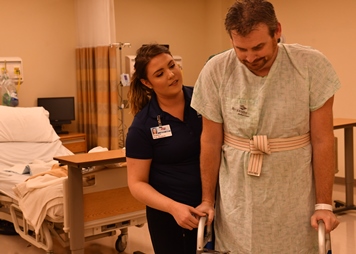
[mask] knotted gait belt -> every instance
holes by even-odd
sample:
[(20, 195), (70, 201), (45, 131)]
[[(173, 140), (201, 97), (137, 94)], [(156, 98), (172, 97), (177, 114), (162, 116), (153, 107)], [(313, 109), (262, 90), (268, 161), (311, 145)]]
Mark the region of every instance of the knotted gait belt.
[(246, 151), (250, 153), (248, 168), (248, 174), (255, 176), (260, 176), (262, 167), (263, 157), (264, 155), (268, 155), (274, 152), (292, 150), (306, 146), (310, 143), (310, 132), (300, 136), (286, 138), (282, 138), (268, 139), (266, 135), (254, 135), (252, 139), (241, 138), (227, 133), (224, 134), (224, 140), (225, 144), (240, 150)]

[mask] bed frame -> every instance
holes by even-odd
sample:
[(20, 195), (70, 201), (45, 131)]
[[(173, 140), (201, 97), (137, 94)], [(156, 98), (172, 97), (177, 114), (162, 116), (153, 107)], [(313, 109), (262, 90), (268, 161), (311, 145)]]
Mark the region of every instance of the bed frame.
[[(84, 253), (84, 242), (103, 237), (115, 235), (117, 230), (121, 230), (114, 247), (120, 252), (124, 251), (127, 245), (127, 235), (128, 227), (133, 226), (142, 226), (146, 221), (145, 206), (133, 198), (127, 186), (127, 171), (125, 166), (118, 167), (126, 161), (124, 149), (111, 151), (65, 156), (53, 158), (63, 164), (68, 165), (68, 178), (64, 182), (64, 201), (63, 203), (64, 215), (63, 221), (56, 221), (46, 218), (42, 225), (38, 234), (35, 234), (33, 228), (27, 224), (17, 203), (12, 199), (4, 195), (0, 195), (0, 218), (14, 223), (15, 230), (22, 238), (39, 248), (43, 249), (48, 253), (53, 253), (53, 242), (52, 238), (54, 237), (65, 247), (70, 247), (71, 253)], [(89, 169), (86, 173), (82, 173), (83, 168)]]

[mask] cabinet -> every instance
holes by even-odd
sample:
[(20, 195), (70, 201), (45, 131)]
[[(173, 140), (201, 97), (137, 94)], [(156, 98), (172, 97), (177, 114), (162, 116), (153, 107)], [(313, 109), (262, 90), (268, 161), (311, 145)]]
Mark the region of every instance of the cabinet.
[(70, 133), (68, 134), (60, 134), (59, 136), (61, 141), (63, 145), (71, 151), (76, 154), (79, 153), (86, 153), (87, 151), (87, 147), (86, 134), (84, 133)]

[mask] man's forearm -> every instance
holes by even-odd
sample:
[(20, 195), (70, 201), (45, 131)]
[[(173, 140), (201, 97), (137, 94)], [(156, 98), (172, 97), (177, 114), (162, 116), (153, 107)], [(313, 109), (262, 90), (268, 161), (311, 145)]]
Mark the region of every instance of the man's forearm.
[(316, 194), (316, 203), (321, 203), (332, 204), (332, 193), (334, 180), (335, 170), (335, 164), (334, 141), (334, 137), (330, 135), (324, 142), (313, 144), (313, 167), (315, 180)]

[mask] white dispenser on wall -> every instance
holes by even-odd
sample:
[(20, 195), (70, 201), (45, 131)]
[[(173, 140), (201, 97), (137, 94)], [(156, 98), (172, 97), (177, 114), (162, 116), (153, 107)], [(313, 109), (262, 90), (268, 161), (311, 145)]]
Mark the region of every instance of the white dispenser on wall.
[(2, 74), (6, 69), (8, 77), (10, 78), (17, 84), (19, 80), (21, 84), (22, 84), (24, 80), (23, 70), (23, 66), (22, 59), (19, 57), (0, 57), (0, 74)]

